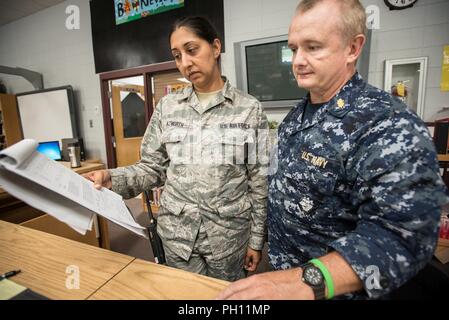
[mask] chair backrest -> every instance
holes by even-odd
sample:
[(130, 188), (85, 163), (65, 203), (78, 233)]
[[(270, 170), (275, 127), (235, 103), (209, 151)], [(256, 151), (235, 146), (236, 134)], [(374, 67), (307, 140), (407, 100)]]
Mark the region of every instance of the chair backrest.
[(432, 137), (438, 154), (447, 154), (449, 149), (449, 119), (443, 119), (445, 120), (440, 120), (433, 122), (425, 122), (426, 125)]

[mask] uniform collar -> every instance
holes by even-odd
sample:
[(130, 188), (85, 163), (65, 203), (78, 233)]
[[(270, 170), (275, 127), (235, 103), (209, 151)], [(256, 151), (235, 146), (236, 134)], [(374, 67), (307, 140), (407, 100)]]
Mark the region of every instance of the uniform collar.
[(364, 86), (365, 82), (357, 71), (352, 77), (340, 90), (334, 97), (327, 102), (323, 104), (320, 108), (314, 115), (311, 122), (309, 122), (303, 125), (302, 120), (304, 111), (306, 106), (310, 100), (310, 94), (309, 94), (297, 104), (295, 114), (297, 114), (296, 118), (297, 126), (296, 131), (301, 131), (313, 126), (322, 121), (328, 113), (338, 118), (343, 118), (352, 108), (354, 100), (356, 97), (353, 92), (361, 90)]
[(360, 91), (365, 85), (364, 81), (360, 74), (357, 71), (353, 76), (341, 89), (336, 95), (335, 97), (328, 102), (329, 106), (329, 113), (336, 117), (341, 118), (345, 116), (352, 108), (354, 104), (354, 100), (358, 97), (353, 93)]
[[(224, 82), (224, 86), (218, 94), (217, 99), (210, 104), (207, 108), (202, 111), (205, 112), (210, 109), (218, 105), (223, 102), (227, 99), (233, 102), (235, 95), (234, 91), (229, 81), (226, 77), (222, 76)], [(189, 102), (195, 110), (202, 110), (199, 107), (199, 102), (194, 90), (193, 91), (193, 86), (187, 86), (180, 95), (178, 102)]]

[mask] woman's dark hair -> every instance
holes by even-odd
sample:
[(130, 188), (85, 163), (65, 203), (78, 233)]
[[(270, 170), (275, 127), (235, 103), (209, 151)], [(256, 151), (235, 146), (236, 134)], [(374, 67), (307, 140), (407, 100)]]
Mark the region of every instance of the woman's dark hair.
[[(203, 17), (199, 16), (187, 16), (189, 17), (184, 17), (177, 20), (175, 22), (172, 26), (171, 30), (169, 34), (169, 43), (173, 33), (179, 28), (184, 27), (188, 29), (192, 32), (198, 37), (206, 41), (212, 45), (215, 39), (220, 39), (218, 33), (214, 27), (209, 20)], [(220, 63), (221, 57), (219, 55), (218, 60), (219, 65)]]

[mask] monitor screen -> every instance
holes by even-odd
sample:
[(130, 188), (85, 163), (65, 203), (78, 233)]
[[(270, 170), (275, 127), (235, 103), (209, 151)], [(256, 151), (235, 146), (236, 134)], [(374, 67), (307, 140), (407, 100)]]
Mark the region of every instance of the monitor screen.
[(303, 89), (299, 89), (295, 78), (292, 71), (292, 53), (288, 46), (287, 41), (282, 41), (272, 42), (246, 46), (245, 50), (247, 74), (247, 83), (248, 93), (252, 95), (262, 102), (271, 101), (297, 100), (308, 92)]
[(60, 150), (59, 143), (58, 141), (51, 141), (47, 142), (40, 142), (37, 148), (37, 151), (43, 154), (49, 158), (53, 160), (60, 160), (62, 159)]

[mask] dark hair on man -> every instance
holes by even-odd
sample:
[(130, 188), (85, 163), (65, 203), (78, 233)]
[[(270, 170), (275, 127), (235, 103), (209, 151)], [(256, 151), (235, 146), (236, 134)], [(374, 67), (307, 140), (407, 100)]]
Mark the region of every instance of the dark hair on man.
[[(171, 28), (169, 35), (169, 43), (173, 33), (177, 30), (182, 27), (189, 29), (192, 32), (198, 37), (206, 41), (212, 45), (215, 39), (221, 40), (215, 28), (207, 18), (200, 16), (188, 16), (179, 19), (175, 21)], [(220, 55), (217, 60), (220, 64), (221, 57)]]

